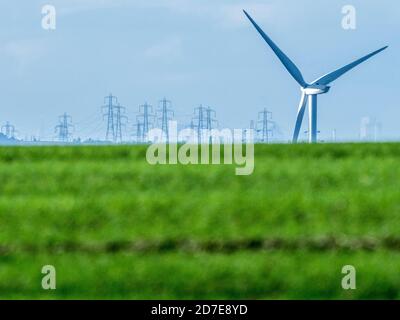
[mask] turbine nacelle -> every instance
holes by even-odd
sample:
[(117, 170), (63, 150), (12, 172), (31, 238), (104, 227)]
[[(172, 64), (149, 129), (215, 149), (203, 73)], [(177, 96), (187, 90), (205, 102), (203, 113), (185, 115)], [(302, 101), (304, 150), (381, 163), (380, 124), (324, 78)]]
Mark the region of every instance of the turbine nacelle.
[(324, 94), (330, 91), (330, 86), (313, 84), (315, 85), (308, 85), (307, 87), (301, 88), (302, 92), (307, 95), (315, 95)]

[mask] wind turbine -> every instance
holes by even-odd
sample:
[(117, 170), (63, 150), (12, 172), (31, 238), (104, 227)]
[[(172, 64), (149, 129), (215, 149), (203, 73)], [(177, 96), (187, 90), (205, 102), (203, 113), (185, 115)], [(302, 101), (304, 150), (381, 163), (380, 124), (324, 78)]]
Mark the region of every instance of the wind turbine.
[(245, 10), (243, 10), (247, 17), (274, 52), (287, 70), (301, 87), (302, 94), (298, 109), (297, 116), (293, 137), (293, 143), (297, 143), (302, 122), (304, 115), (307, 102), (308, 100), (309, 108), (309, 143), (317, 143), (317, 97), (318, 95), (327, 93), (330, 89), (328, 85), (340, 77), (344, 74), (368, 59), (389, 47), (386, 46), (363, 57), (343, 67), (321, 77), (310, 83), (305, 81), (301, 72), (298, 68), (265, 33)]

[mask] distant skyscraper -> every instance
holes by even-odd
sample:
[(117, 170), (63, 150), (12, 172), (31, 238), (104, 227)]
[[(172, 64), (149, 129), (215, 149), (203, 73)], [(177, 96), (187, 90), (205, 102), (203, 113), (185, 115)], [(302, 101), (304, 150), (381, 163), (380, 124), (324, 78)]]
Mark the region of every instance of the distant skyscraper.
[(14, 139), (16, 131), (14, 126), (12, 125), (7, 121), (7, 123), (3, 126), (1, 128), (1, 133), (3, 133), (6, 137), (10, 139)]
[(379, 123), (376, 119), (368, 117), (364, 117), (361, 119), (360, 134), (360, 139), (363, 141), (378, 141), (380, 138), (382, 127), (381, 123)]

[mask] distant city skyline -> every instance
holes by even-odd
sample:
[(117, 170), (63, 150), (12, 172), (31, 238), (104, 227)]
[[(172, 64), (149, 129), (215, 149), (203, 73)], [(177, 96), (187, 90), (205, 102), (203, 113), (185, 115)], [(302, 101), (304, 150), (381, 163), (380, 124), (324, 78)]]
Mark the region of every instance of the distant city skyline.
[[(246, 9), (305, 73), (306, 80), (310, 81), (325, 71), (330, 71), (385, 45), (390, 45), (385, 53), (338, 80), (332, 90), (334, 94), (321, 97), (321, 107), (318, 113), (321, 140), (360, 140), (360, 120), (366, 117), (377, 120), (381, 126), (379, 137), (385, 140), (400, 140), (400, 104), (397, 96), (400, 85), (400, 45), (398, 39), (400, 28), (400, 4), (394, 0), (355, 0), (350, 3), (356, 10), (357, 25), (355, 30), (345, 30), (342, 25), (344, 3), (340, 1), (283, 0), (277, 1), (146, 0), (59, 0), (47, 1), (33, 0), (26, 3), (9, 1), (1, 4), (0, 59), (2, 101), (0, 105), (0, 125), (13, 124), (20, 138), (35, 136), (49, 139), (57, 136), (54, 129), (58, 124), (59, 117), (65, 113), (71, 116), (76, 129), (74, 137), (105, 139), (107, 123), (103, 121), (101, 107), (104, 103), (104, 97), (111, 93), (117, 96), (131, 122), (127, 126), (132, 131), (140, 106), (147, 102), (155, 107), (164, 96), (171, 101), (177, 120), (183, 125), (189, 125), (195, 109), (202, 104), (215, 110), (220, 127), (247, 128), (265, 108), (273, 113), (274, 120), (282, 133), (280, 139), (286, 141), (291, 139), (297, 112), (299, 89), (243, 15), (242, 9)], [(56, 8), (56, 30), (44, 30), (41, 25), (43, 6), (48, 4)], [(313, 42), (309, 34), (318, 40)]]

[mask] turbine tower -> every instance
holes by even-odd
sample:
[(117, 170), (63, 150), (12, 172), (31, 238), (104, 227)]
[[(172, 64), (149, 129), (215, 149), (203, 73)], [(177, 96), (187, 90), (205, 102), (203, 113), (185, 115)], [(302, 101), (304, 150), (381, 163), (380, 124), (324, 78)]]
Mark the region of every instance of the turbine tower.
[(304, 115), (307, 102), (309, 106), (309, 143), (317, 143), (317, 97), (318, 95), (327, 93), (330, 89), (328, 85), (352, 69), (373, 56), (388, 48), (388, 45), (363, 57), (343, 67), (325, 75), (310, 83), (305, 81), (301, 72), (298, 68), (265, 33), (245, 10), (244, 13), (262, 37), (271, 48), (284, 66), (291, 75), (301, 87), (302, 94), (298, 110), (294, 133), (293, 136), (293, 143), (297, 143), (302, 122)]

